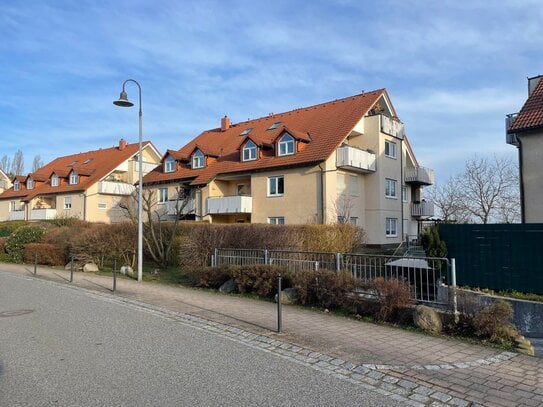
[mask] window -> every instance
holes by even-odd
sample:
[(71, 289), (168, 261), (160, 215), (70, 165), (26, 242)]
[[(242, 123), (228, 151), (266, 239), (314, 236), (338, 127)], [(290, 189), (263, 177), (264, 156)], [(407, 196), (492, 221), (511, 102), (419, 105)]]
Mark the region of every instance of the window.
[(271, 125), (267, 130), (272, 130), (278, 128), (281, 124), (283, 122), (278, 121), (280, 122), (276, 122)]
[(159, 203), (166, 203), (168, 200), (168, 188), (160, 188), (159, 191)]
[(58, 187), (59, 185), (59, 176), (55, 174), (53, 174), (51, 178), (51, 186), (54, 187)]
[(358, 177), (355, 175), (350, 175), (349, 178), (349, 192), (351, 196), (357, 196), (359, 195), (358, 182)]
[(278, 154), (279, 156), (290, 155), (294, 154), (294, 138), (287, 133), (286, 134), (282, 136), (279, 140), (278, 145)]
[(34, 180), (30, 178), (27, 181), (26, 186), (28, 190), (30, 190), (34, 188)]
[(107, 209), (107, 199), (105, 198), (99, 198), (98, 203), (98, 209)]
[(16, 211), (17, 209), (17, 202), (15, 201), (11, 201), (10, 204), (10, 211)]
[(283, 217), (269, 217), (268, 219), (268, 223), (271, 224), (276, 225), (280, 225), (285, 224), (285, 218)]
[(248, 185), (246, 184), (238, 184), (237, 187), (237, 195), (240, 196), (248, 196), (250, 195)]
[(86, 159), (83, 163), (83, 164), (87, 164), (91, 162), (93, 159), (94, 158), (88, 158), (90, 159)]
[(192, 164), (192, 168), (194, 169), (203, 168), (204, 166), (204, 155), (200, 150), (196, 150), (194, 154), (193, 153)]
[(257, 148), (255, 144), (250, 139), (245, 145), (243, 149), (243, 155), (242, 159), (243, 161), (247, 161), (256, 160), (257, 156)]
[(385, 181), (385, 196), (388, 198), (395, 198), (397, 197), (396, 192), (396, 180), (386, 178)]
[(14, 191), (19, 191), (20, 189), (20, 181), (16, 180), (13, 185)]
[(168, 156), (165, 160), (164, 165), (164, 172), (166, 173), (170, 173), (175, 171), (175, 161), (172, 156)]
[(72, 207), (72, 199), (69, 195), (68, 197), (64, 197), (64, 209), (71, 209)]
[(77, 161), (73, 161), (69, 164), (67, 165), (71, 167), (72, 167), (76, 165), (77, 163)]
[(402, 186), (402, 200), (404, 203), (408, 201), (407, 196), (407, 188), (404, 186)]
[(240, 134), (240, 136), (244, 136), (248, 134), (252, 131), (253, 128), (246, 128), (248, 129), (244, 129)]
[(358, 217), (350, 217), (350, 223), (355, 226), (358, 224)]
[(79, 183), (79, 178), (78, 174), (74, 171), (72, 171), (70, 175), (69, 182), (70, 185), (75, 185)]
[(284, 176), (275, 176), (273, 177), (269, 177), (268, 180), (268, 196), (282, 196), (284, 193)]
[(388, 157), (392, 158), (396, 158), (396, 143), (389, 141), (385, 140), (385, 155)]
[(386, 236), (389, 237), (396, 237), (397, 235), (397, 218), (386, 218)]

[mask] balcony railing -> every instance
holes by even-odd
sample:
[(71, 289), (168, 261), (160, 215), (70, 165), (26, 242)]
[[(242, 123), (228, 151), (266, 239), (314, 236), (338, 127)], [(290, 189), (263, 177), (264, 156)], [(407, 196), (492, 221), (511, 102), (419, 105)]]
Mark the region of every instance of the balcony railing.
[(57, 214), (57, 213), (56, 209), (46, 208), (43, 208), (39, 209), (32, 209), (31, 214), (31, 220), (48, 220), (55, 219)]
[(411, 183), (423, 185), (430, 185), (434, 184), (434, 171), (431, 169), (423, 167), (409, 167), (405, 169), (405, 183)]
[(25, 211), (23, 210), (17, 210), (13, 211), (9, 211), (8, 218), (10, 221), (15, 220), (25, 220)]
[(172, 216), (179, 215), (184, 215), (193, 214), (195, 210), (195, 199), (188, 199), (186, 200), (178, 200), (180, 201), (172, 200), (166, 202), (167, 214)]
[(375, 154), (356, 148), (348, 146), (343, 146), (338, 148), (336, 156), (336, 166), (339, 168), (343, 168), (359, 172), (372, 172), (376, 171), (376, 159)]
[(102, 181), (98, 183), (98, 193), (110, 194), (115, 195), (131, 195), (135, 190), (135, 186), (127, 183), (121, 182), (106, 181)]
[(414, 217), (430, 217), (434, 216), (434, 206), (433, 202), (421, 201), (423, 202), (413, 202), (411, 210), (411, 215)]
[(404, 124), (397, 120), (392, 119), (384, 115), (380, 115), (380, 129), (382, 133), (385, 133), (401, 139), (405, 138), (404, 137)]
[(225, 214), (248, 213), (252, 213), (252, 196), (226, 196), (224, 197), (209, 197), (207, 200), (207, 210), (208, 214)]
[[(143, 162), (142, 165), (143, 171), (143, 175), (145, 175), (150, 172), (156, 168), (158, 164), (153, 163)], [(137, 161), (135, 161), (135, 171), (138, 172), (139, 170), (139, 162)]]

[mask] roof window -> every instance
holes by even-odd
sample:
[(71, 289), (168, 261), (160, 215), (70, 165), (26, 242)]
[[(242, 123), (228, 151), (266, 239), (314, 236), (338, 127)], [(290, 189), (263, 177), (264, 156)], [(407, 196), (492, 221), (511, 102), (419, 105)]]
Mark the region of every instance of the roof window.
[(76, 165), (77, 161), (76, 159), (75, 161), (73, 161), (69, 164), (67, 165), (70, 167), (72, 167)]
[(276, 122), (271, 125), (267, 130), (272, 130), (277, 128), (283, 123), (280, 121), (278, 122)]
[(240, 134), (240, 136), (244, 136), (249, 134), (253, 129), (254, 128), (246, 128), (248, 129), (244, 129)]
[(88, 158), (90, 159), (86, 159), (83, 163), (83, 164), (87, 164), (91, 162), (93, 159), (94, 158)]

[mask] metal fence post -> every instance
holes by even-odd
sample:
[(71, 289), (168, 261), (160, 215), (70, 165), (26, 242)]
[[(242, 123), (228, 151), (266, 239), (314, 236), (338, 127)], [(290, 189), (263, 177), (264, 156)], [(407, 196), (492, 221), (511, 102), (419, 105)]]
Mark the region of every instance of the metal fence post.
[(35, 252), (34, 261), (34, 275), (37, 275), (37, 270), (38, 256), (37, 252)]
[(113, 274), (113, 292), (115, 295), (116, 291), (116, 279), (117, 265), (117, 261), (115, 257), (114, 261)]
[(217, 267), (218, 265), (218, 250), (219, 249), (215, 248), (214, 253), (214, 266)]
[(74, 264), (74, 258), (73, 254), (71, 254), (70, 263), (70, 282), (73, 282)]
[(456, 269), (455, 258), (451, 258), (451, 280), (453, 292), (453, 313), (455, 321), (456, 322), (458, 322), (459, 315), (458, 314), (457, 293), (456, 278)]
[(267, 265), (268, 263), (268, 259), (269, 255), (268, 254), (268, 250), (266, 249), (264, 249), (264, 264)]
[(278, 274), (278, 281), (277, 308), (277, 332), (280, 333), (282, 332), (282, 286), (281, 288), (282, 282), (282, 278), (281, 274)]
[(336, 253), (336, 271), (339, 272), (341, 271), (341, 253)]

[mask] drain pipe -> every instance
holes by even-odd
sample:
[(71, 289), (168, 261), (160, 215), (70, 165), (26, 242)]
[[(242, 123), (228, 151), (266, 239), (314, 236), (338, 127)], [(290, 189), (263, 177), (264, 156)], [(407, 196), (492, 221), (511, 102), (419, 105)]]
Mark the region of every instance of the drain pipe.
[(519, 166), (519, 173), (520, 195), (520, 203), (521, 219), (521, 223), (526, 223), (525, 214), (525, 201), (524, 196), (523, 173), (523, 164), (522, 145), (520, 137), (516, 137), (518, 144)]
[(320, 224), (324, 224), (325, 222), (325, 205), (324, 200), (325, 202), (324, 183), (324, 176), (325, 172), (326, 172), (322, 166), (322, 163), (319, 163), (318, 167), (320, 168), (320, 187), (321, 191), (320, 198), (321, 209), (320, 220)]

